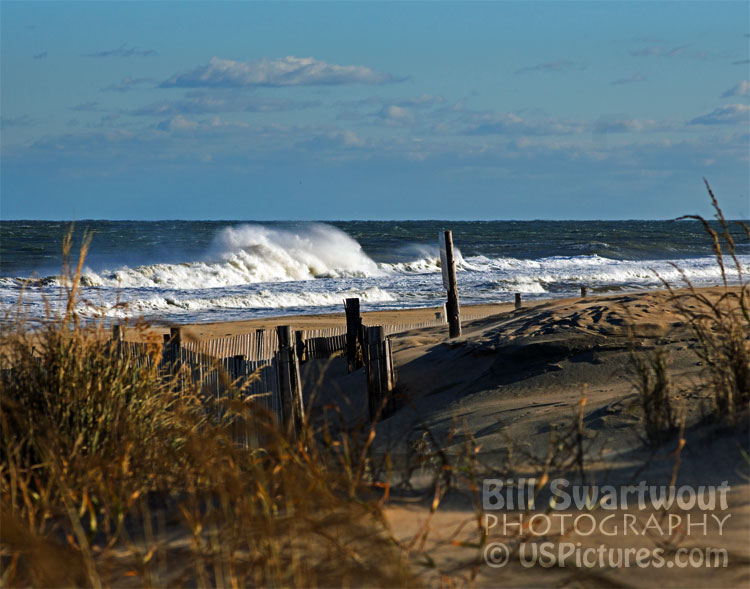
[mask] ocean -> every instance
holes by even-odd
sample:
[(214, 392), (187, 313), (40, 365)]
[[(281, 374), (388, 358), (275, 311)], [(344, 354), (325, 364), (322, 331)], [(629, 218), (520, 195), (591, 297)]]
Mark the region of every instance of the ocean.
[[(699, 222), (619, 221), (392, 221), (302, 222), (188, 221), (80, 221), (75, 224), (74, 245), (79, 246), (84, 230), (92, 232), (91, 248), (85, 264), (78, 312), (85, 317), (104, 317), (109, 320), (137, 317), (176, 324), (223, 321), (305, 313), (342, 312), (345, 297), (360, 297), (362, 310), (434, 307), (445, 301), (439, 261), (438, 234), (451, 228), (456, 251), (459, 295), (462, 304), (509, 302), (518, 291), (527, 299), (576, 296), (585, 285), (593, 295), (661, 287), (660, 276), (676, 286), (682, 284), (677, 265), (696, 286), (721, 284), (721, 274), (712, 252), (712, 243)], [(61, 243), (71, 223), (38, 221), (1, 221), (0, 226), (0, 303), (6, 313), (20, 307), (28, 316), (39, 317), (61, 305)], [(750, 273), (750, 244), (744, 232), (736, 226), (737, 255), (744, 273)], [(728, 272), (731, 282), (738, 282), (737, 272)]]

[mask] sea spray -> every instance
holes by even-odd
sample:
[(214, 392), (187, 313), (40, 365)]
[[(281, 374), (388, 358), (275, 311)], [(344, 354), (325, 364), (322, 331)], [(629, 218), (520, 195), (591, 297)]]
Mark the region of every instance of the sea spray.
[(317, 278), (374, 277), (382, 275), (384, 271), (362, 251), (361, 245), (342, 231), (328, 224), (310, 224), (293, 231), (266, 227), (262, 225), (246, 225), (226, 228), (217, 235), (204, 260), (179, 264), (156, 264), (131, 268), (125, 267), (102, 273), (87, 271), (84, 276), (84, 283), (91, 286), (151, 287), (187, 289), (194, 288), (213, 288), (246, 284), (312, 280)]

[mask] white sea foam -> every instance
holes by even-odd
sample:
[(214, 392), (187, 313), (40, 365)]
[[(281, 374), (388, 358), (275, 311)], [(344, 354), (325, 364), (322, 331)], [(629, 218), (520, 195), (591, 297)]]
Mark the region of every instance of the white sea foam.
[(335, 278), (348, 277), (377, 277), (385, 272), (362, 251), (360, 244), (339, 229), (323, 224), (310, 224), (293, 231), (269, 228), (261, 225), (248, 225), (226, 228), (217, 236), (205, 260), (178, 264), (156, 264), (132, 268), (124, 267), (110, 272), (96, 273), (87, 270), (84, 276), (85, 284), (93, 286), (192, 288), (210, 288), (270, 282), (302, 281), (325, 277)]
[(345, 298), (357, 297), (364, 303), (375, 303), (392, 302), (397, 299), (390, 293), (376, 287), (363, 290), (346, 290), (319, 292), (298, 292), (262, 290), (258, 292), (247, 294), (240, 293), (223, 296), (215, 296), (195, 297), (185, 296), (185, 290), (132, 299), (126, 305), (104, 302), (98, 302), (93, 304), (81, 303), (77, 309), (82, 313), (88, 315), (100, 315), (122, 317), (143, 314), (152, 315), (157, 312), (178, 313), (191, 313), (209, 309), (277, 309), (299, 307), (331, 307), (340, 306)]

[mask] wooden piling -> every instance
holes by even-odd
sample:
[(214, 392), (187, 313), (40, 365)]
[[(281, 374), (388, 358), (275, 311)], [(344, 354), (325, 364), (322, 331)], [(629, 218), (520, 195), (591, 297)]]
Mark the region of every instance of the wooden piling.
[(357, 342), (360, 330), (361, 323), (360, 308), (360, 302), (359, 298), (347, 298), (345, 301), (345, 308), (347, 332), (346, 354), (347, 356), (348, 372), (350, 373), (359, 367), (357, 348)]
[(460, 308), (459, 304), (455, 264), (452, 231), (447, 230), (442, 234), (441, 245), (441, 263), (444, 264), (443, 271), (443, 281), (447, 291), (447, 298), (446, 309), (449, 326), (449, 338), (459, 337), (461, 333)]
[(515, 293), (515, 309), (520, 309), (522, 306), (522, 300), (521, 293)]

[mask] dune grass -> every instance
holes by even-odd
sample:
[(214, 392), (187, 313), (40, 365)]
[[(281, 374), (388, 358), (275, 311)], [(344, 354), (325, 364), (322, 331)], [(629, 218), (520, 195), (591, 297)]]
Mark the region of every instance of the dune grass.
[[(737, 257), (736, 244), (727, 221), (708, 182), (704, 180), (714, 208), (719, 227), (716, 231), (707, 220), (697, 215), (690, 215), (680, 218), (699, 220), (712, 241), (713, 251), (722, 276), (723, 289), (719, 297), (714, 299), (696, 289), (682, 270), (675, 266), (679, 270), (687, 292), (678, 293), (666, 282), (673, 304), (697, 340), (696, 353), (704, 365), (704, 381), (711, 391), (715, 415), (734, 423), (738, 413), (744, 411), (750, 401), (750, 282), (743, 276), (742, 267)], [(736, 275), (740, 287), (731, 287), (727, 276), (730, 272)], [(750, 229), (745, 223), (737, 222), (746, 237), (750, 240)]]
[[(672, 264), (681, 276), (681, 284), (673, 284), (659, 276), (662, 283), (669, 293), (669, 302), (696, 342), (694, 349), (702, 368), (698, 392), (710, 401), (710, 412), (713, 417), (731, 425), (746, 421), (750, 395), (750, 281), (744, 276), (730, 224), (725, 217), (708, 182), (704, 180), (715, 214), (715, 224), (698, 215), (686, 215), (675, 220), (691, 219), (700, 222), (712, 244), (712, 248), (722, 279), (719, 295), (715, 296), (695, 287), (686, 274), (677, 264)], [(668, 366), (668, 355), (658, 347), (650, 353), (631, 352), (633, 383), (641, 403), (644, 431), (648, 444), (657, 446), (670, 439), (684, 422), (686, 409), (684, 400), (673, 389)], [(750, 240), (750, 229), (744, 222), (735, 222), (741, 233)], [(737, 285), (728, 279), (731, 274), (736, 279)]]
[[(66, 263), (63, 284), (67, 299), (63, 311), (40, 322), (27, 321), (20, 313), (0, 331), (0, 510), (2, 586), (329, 586), (352, 585), (397, 586), (415, 583), (382, 518), (381, 494), (363, 477), (367, 438), (316, 437), (307, 425), (300, 439), (293, 443), (275, 426), (273, 418), (251, 400), (228, 400), (217, 412), (187, 379), (158, 373), (159, 344), (154, 342), (147, 357), (132, 355), (107, 342), (108, 333), (101, 322), (82, 326), (77, 315), (77, 287), (86, 246), (76, 265)], [(248, 450), (235, 443), (238, 430), (245, 429), (260, 443)], [(66, 262), (70, 252), (70, 237), (65, 246)]]

